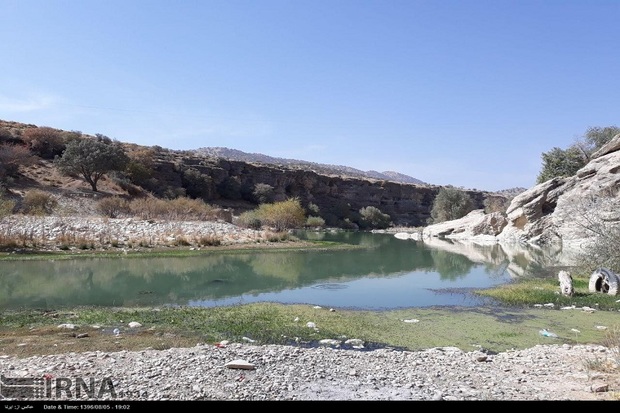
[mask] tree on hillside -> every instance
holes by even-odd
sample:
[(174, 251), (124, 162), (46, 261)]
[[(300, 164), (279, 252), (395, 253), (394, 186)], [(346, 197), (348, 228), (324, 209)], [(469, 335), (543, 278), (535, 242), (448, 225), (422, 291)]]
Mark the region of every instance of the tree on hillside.
[(473, 201), (467, 192), (451, 187), (442, 187), (435, 198), (431, 212), (431, 218), (433, 223), (436, 223), (453, 220), (461, 218), (473, 210)]
[(572, 145), (565, 149), (554, 147), (548, 152), (542, 153), (542, 159), (543, 163), (542, 168), (537, 178), (537, 183), (542, 183), (556, 177), (571, 177), (591, 160), (592, 154), (609, 142), (612, 138), (620, 132), (620, 127), (614, 126), (607, 127), (592, 127)]
[(587, 130), (583, 137), (574, 144), (575, 147), (580, 150), (584, 157), (586, 163), (590, 161), (591, 155), (610, 141), (616, 135), (620, 133), (620, 127), (614, 126), (610, 126), (606, 127), (592, 127)]
[(85, 181), (91, 185), (93, 191), (97, 192), (97, 184), (99, 180), (104, 174), (115, 170), (120, 171), (124, 169), (130, 160), (119, 143), (108, 138), (105, 139), (98, 137), (94, 139), (90, 138), (84, 138), (79, 140), (75, 140), (69, 143), (61, 157), (56, 157), (55, 162), (56, 167), (63, 173), (70, 175), (81, 175)]
[(572, 176), (581, 168), (586, 165), (586, 160), (581, 151), (576, 146), (572, 146), (565, 150), (555, 147), (548, 152), (542, 154), (543, 165), (542, 169), (537, 178), (537, 183), (542, 183), (556, 177), (568, 177)]

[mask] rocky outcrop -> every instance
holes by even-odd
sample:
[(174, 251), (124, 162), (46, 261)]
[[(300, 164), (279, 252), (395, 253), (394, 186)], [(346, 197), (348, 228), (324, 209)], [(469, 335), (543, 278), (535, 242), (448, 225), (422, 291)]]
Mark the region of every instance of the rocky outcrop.
[(514, 197), (504, 216), (498, 213), (486, 214), (481, 211), (474, 211), (461, 219), (427, 226), (423, 231), (423, 239), (438, 237), (456, 240), (470, 240), (550, 247), (554, 245), (554, 250), (562, 249), (567, 256), (592, 242), (597, 231), (620, 227), (620, 145), (620, 134), (592, 155), (592, 159), (572, 177), (553, 179), (535, 186)]
[(423, 231), (424, 238), (435, 237), (442, 237), (452, 239), (464, 239), (495, 242), (497, 235), (499, 235), (508, 222), (505, 216), (499, 212), (485, 214), (483, 209), (479, 209), (471, 212), (464, 217), (456, 220), (443, 222), (426, 227)]
[[(350, 177), (324, 175), (310, 170), (292, 169), (282, 166), (250, 163), (220, 159), (210, 159), (191, 156), (185, 156), (174, 161), (160, 159), (155, 166), (159, 179), (158, 188), (189, 188), (185, 178), (189, 169), (197, 171), (201, 177), (200, 187), (201, 195), (207, 202), (247, 201), (249, 207), (256, 207), (256, 202), (251, 195), (256, 184), (267, 184), (274, 188), (275, 202), (298, 196), (304, 206), (313, 203), (319, 207), (320, 214), (326, 221), (327, 225), (337, 225), (338, 221), (348, 218), (352, 221), (361, 208), (372, 206), (389, 215), (395, 226), (417, 227), (426, 225), (436, 196), (441, 187), (428, 185), (409, 184), (383, 180), (362, 179)], [(482, 208), (484, 199), (490, 194), (482, 191), (466, 190), (473, 201), (476, 208)]]
[(544, 245), (552, 243), (559, 243), (568, 248), (576, 248), (589, 242), (595, 234), (593, 230), (598, 225), (618, 225), (620, 221), (620, 210), (617, 206), (620, 200), (620, 135), (616, 135), (611, 141), (594, 154), (591, 161), (570, 178), (556, 178), (536, 186), (522, 193), (513, 199), (507, 211), (508, 224), (498, 237), (499, 241), (516, 241)]

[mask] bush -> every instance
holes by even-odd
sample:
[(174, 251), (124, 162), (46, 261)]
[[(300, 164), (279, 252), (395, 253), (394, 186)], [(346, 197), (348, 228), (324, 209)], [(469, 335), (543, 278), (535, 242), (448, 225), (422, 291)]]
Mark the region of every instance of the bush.
[(254, 186), (253, 195), (259, 204), (269, 203), (273, 202), (275, 194), (274, 188), (270, 185), (263, 183), (259, 183)]
[(0, 144), (0, 180), (3, 180), (7, 177), (13, 177), (17, 175), (19, 167), (31, 165), (34, 161), (34, 157), (28, 148), (24, 145), (6, 144)]
[(262, 225), (261, 219), (260, 219), (256, 210), (247, 211), (240, 214), (236, 221), (237, 225), (242, 227), (249, 228), (257, 230), (261, 229)]
[(575, 205), (576, 211), (572, 214), (574, 218), (592, 237), (592, 242), (581, 247), (582, 252), (578, 258), (581, 267), (584, 272), (592, 272), (595, 268), (606, 267), (617, 273), (620, 273), (620, 212), (617, 208), (619, 196), (616, 190), (606, 195), (582, 199), (580, 205)]
[(0, 190), (0, 218), (10, 215), (13, 213), (16, 203), (15, 201), (9, 198), (4, 194), (2, 190)]
[(377, 208), (373, 206), (368, 206), (359, 210), (361, 219), (361, 223), (363, 228), (373, 228), (384, 229), (388, 227), (391, 223), (391, 219), (389, 215), (383, 213)]
[(505, 197), (497, 196), (489, 196), (484, 199), (483, 203), (484, 207), (484, 212), (487, 214), (495, 212), (499, 212), (505, 214), (507, 209), (510, 205), (511, 199)]
[(288, 200), (269, 204), (261, 204), (257, 210), (257, 214), (262, 223), (274, 228), (277, 231), (282, 231), (287, 229), (296, 228), (303, 226), (306, 220), (305, 217), (305, 212), (298, 198), (293, 198)]
[(436, 223), (453, 220), (461, 218), (473, 210), (473, 202), (470, 196), (465, 192), (452, 187), (442, 187), (435, 198), (431, 212), (431, 218), (433, 223)]
[(56, 199), (50, 194), (46, 192), (38, 190), (29, 190), (24, 196), (22, 203), (22, 208), (24, 213), (32, 215), (42, 215), (51, 214), (57, 205)]
[(168, 201), (168, 218), (175, 220), (217, 220), (218, 208), (211, 205), (207, 204), (201, 199), (193, 199), (186, 197), (180, 197)]
[(306, 221), (305, 226), (306, 227), (316, 228), (317, 227), (324, 227), (325, 225), (325, 221), (323, 218), (315, 216), (309, 216)]
[(130, 212), (129, 204), (126, 200), (120, 197), (116, 196), (102, 199), (97, 204), (97, 208), (100, 213), (105, 216), (112, 218), (116, 218), (122, 214)]
[(165, 217), (168, 212), (168, 205), (166, 201), (155, 198), (138, 198), (130, 201), (129, 205), (130, 213), (133, 215), (145, 220)]
[(45, 159), (54, 159), (54, 157), (61, 155), (65, 149), (65, 145), (62, 132), (58, 130), (48, 127), (35, 127), (24, 130), (22, 134), (22, 139), (33, 153)]

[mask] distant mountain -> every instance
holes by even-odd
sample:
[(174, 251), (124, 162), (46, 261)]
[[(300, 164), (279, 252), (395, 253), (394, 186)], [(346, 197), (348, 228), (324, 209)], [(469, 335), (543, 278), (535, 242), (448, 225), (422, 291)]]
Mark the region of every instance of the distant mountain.
[(224, 159), (252, 163), (260, 163), (285, 166), (289, 168), (296, 169), (311, 170), (324, 175), (333, 175), (391, 181), (395, 182), (422, 185), (429, 185), (420, 180), (407, 175), (391, 171), (380, 172), (371, 170), (369, 171), (364, 171), (349, 167), (340, 165), (323, 164), (306, 161), (292, 159), (273, 157), (267, 155), (256, 153), (248, 153), (238, 150), (221, 147), (205, 147), (194, 150), (197, 154), (206, 156), (223, 158)]

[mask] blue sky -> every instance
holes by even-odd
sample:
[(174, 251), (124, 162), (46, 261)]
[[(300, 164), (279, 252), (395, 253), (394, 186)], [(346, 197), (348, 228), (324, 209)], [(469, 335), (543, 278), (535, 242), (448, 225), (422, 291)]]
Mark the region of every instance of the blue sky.
[(620, 54), (620, 0), (509, 1), (505, 0), (328, 0), (0, 0), (0, 119), (104, 135), (126, 142), (177, 149), (219, 146), (280, 157), (348, 166), (364, 170), (397, 171), (433, 184), (490, 190), (533, 186), (541, 167), (541, 154), (555, 147), (567, 148), (590, 127), (619, 126)]

